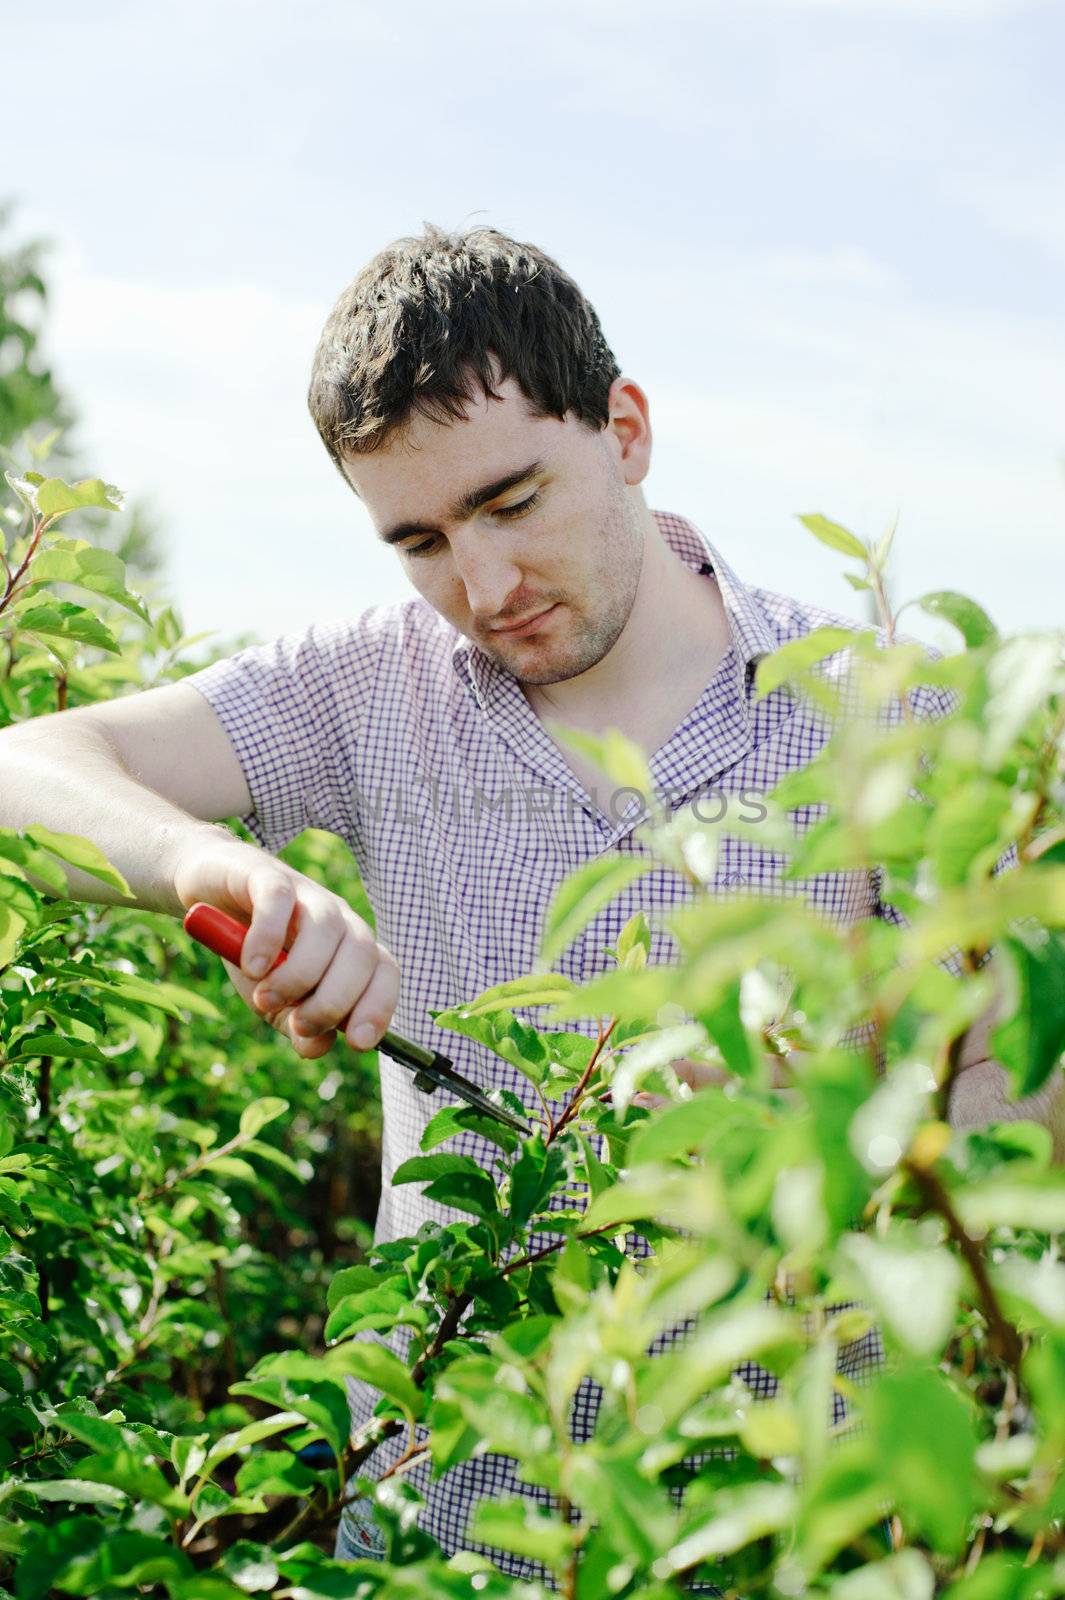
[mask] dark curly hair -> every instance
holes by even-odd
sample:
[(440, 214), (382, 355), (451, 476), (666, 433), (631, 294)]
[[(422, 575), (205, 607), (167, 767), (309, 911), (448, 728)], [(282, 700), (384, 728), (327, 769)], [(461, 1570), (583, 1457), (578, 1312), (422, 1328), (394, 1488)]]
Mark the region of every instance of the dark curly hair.
[(602, 333), (598, 317), (574, 281), (544, 252), (485, 226), (452, 235), (428, 223), (422, 236), (397, 239), (374, 257), (340, 296), (324, 327), (314, 359), (307, 403), (318, 432), (338, 469), (343, 455), (370, 454), (406, 424), (415, 411), (435, 421), (460, 420), (478, 392), (501, 400), (494, 385), (513, 377), (535, 416), (564, 418), (569, 412), (591, 429), (603, 429), (609, 420), (608, 392), (621, 370)]

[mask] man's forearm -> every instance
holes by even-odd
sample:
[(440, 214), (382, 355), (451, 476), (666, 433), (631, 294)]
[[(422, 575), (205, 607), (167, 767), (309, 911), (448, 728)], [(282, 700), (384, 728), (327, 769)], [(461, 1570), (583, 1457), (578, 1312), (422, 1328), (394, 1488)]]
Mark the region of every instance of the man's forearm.
[(994, 1059), (985, 1059), (966, 1066), (955, 1079), (950, 1093), (949, 1118), (951, 1126), (960, 1129), (981, 1128), (993, 1122), (1031, 1120), (1047, 1128), (1053, 1140), (1053, 1158), (1056, 1163), (1065, 1164), (1065, 1075), (1056, 1067), (1047, 1082), (1037, 1093), (1018, 1100), (1009, 1099), (1009, 1078), (1005, 1068)]
[(70, 716), (60, 726), (57, 718), (0, 732), (0, 827), (16, 829), (39, 823), (55, 831), (81, 835), (97, 846), (131, 886), (133, 902), (89, 874), (65, 865), (70, 898), (102, 904), (131, 904), (176, 915), (184, 910), (173, 889), (173, 861), (178, 850), (203, 834), (205, 842), (218, 831), (214, 825), (195, 818), (133, 778), (104, 734), (87, 722)]

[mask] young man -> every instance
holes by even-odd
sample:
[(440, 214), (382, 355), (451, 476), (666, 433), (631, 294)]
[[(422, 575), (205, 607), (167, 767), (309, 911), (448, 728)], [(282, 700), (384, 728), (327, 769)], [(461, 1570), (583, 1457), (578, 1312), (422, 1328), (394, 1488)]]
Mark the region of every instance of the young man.
[[(648, 753), (655, 782), (678, 806), (711, 787), (738, 805), (815, 756), (823, 735), (779, 693), (753, 703), (753, 667), (787, 639), (844, 619), (744, 583), (685, 517), (649, 510), (642, 492), (653, 445), (647, 396), (621, 372), (581, 291), (553, 260), (488, 228), (453, 237), (433, 228), (384, 249), (343, 294), (326, 325), (314, 363), (309, 406), (328, 452), (408, 574), (418, 597), (240, 653), (174, 685), (42, 719), (0, 735), (1, 826), (37, 823), (90, 836), (122, 871), (141, 906), (177, 914), (202, 899), (250, 921), (241, 970), (229, 969), (240, 994), (306, 1057), (322, 1056), (338, 1038), (367, 1049), (389, 1025), (428, 1044), (430, 1012), (533, 969), (544, 907), (567, 872), (605, 850), (631, 851), (640, 809), (552, 739), (551, 722), (596, 731), (617, 726)], [(384, 1183), (377, 1238), (399, 1237), (448, 1214), (390, 1176), (413, 1153), (436, 1103), (383, 1060)], [(305, 826), (328, 828), (350, 843), (376, 914), (376, 935), (341, 901), (272, 857)], [(603, 951), (637, 907), (663, 912), (689, 896), (679, 876), (663, 868), (636, 881), (572, 944), (557, 965), (577, 981), (603, 969)], [(423, 1525), (451, 1551), (462, 1545), (468, 1508), (479, 1497), (517, 1490), (507, 1459), (488, 1456), (460, 1466), (430, 1487)], [(1009, 1105), (980, 1027), (969, 1037), (952, 1113), (959, 1125), (1048, 1112), (1047, 1099)], [(842, 921), (883, 914), (876, 873), (831, 873), (818, 878), (814, 899)], [(780, 868), (750, 843), (726, 840), (715, 887), (767, 884)], [(524, 1079), (465, 1039), (449, 1037), (447, 1047), (461, 1073), (523, 1093)], [(211, 823), (239, 814), (263, 848), (245, 844)], [(97, 881), (72, 873), (72, 892), (89, 900), (116, 901)], [(578, 1435), (590, 1426), (595, 1397), (585, 1389), (575, 1418)], [(932, 690), (916, 696), (918, 714), (940, 715), (946, 705)], [(368, 1419), (375, 1395), (353, 1394), (354, 1423)], [(376, 1476), (396, 1455), (386, 1443), (365, 1468)], [(488, 1149), (466, 1134), (457, 1147), (487, 1161)], [(849, 1352), (856, 1367), (876, 1358), (869, 1342)], [(288, 962), (262, 977), (288, 940)], [(670, 959), (661, 932), (652, 959)]]

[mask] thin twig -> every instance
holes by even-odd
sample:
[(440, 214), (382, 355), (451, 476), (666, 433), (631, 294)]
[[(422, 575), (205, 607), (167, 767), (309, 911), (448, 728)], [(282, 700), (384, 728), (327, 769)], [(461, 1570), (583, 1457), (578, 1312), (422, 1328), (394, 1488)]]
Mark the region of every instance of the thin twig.
[(1019, 1379), (1022, 1341), (1017, 1329), (1005, 1316), (996, 1291), (990, 1279), (981, 1249), (966, 1231), (954, 1208), (947, 1190), (933, 1171), (907, 1158), (901, 1165), (918, 1188), (927, 1209), (939, 1215), (946, 1224), (950, 1237), (958, 1248), (972, 1276), (988, 1326), (991, 1348), (1011, 1369)]

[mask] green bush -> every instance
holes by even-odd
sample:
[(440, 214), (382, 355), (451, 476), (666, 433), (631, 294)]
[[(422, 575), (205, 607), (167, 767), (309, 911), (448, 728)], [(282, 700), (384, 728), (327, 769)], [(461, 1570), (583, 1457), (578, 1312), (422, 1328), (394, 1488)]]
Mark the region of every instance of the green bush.
[[(91, 845), (37, 828), (0, 835), (0, 1437), (4, 1471), (0, 1552), (16, 1594), (327, 1597), (542, 1594), (469, 1550), (447, 1561), (416, 1526), (417, 1497), (403, 1470), (430, 1457), (437, 1472), (488, 1448), (518, 1457), (522, 1479), (552, 1491), (550, 1516), (521, 1500), (478, 1507), (470, 1535), (493, 1549), (537, 1557), (573, 1600), (670, 1596), (709, 1582), (736, 1596), (830, 1594), (841, 1600), (1002, 1600), (1063, 1592), (1065, 1388), (1065, 1181), (1045, 1129), (1023, 1120), (962, 1134), (945, 1120), (962, 1038), (1000, 985), (1006, 1000), (991, 1042), (1020, 1095), (1058, 1076), (1065, 1037), (1065, 841), (1062, 819), (1063, 673), (1059, 638), (1000, 638), (974, 602), (943, 594), (923, 602), (958, 625), (966, 648), (933, 662), (920, 647), (822, 631), (764, 661), (758, 682), (815, 698), (838, 728), (824, 754), (768, 797), (765, 822), (727, 826), (791, 857), (778, 895), (707, 895), (721, 831), (684, 810), (646, 823), (647, 858), (597, 859), (572, 875), (544, 916), (541, 970), (435, 1017), (520, 1068), (541, 1111), (527, 1140), (495, 1127), (496, 1171), (445, 1148), (460, 1129), (489, 1126), (461, 1106), (442, 1109), (396, 1182), (419, 1181), (466, 1220), (374, 1249), (365, 1232), (374, 1198), (342, 1187), (374, 1160), (371, 1060), (348, 1053), (302, 1063), (229, 992), (220, 967), (164, 917), (65, 902), (64, 861), (115, 879)], [(107, 485), (19, 479), (0, 591), (0, 714), (13, 722), (187, 672), (179, 620), (129, 593), (118, 557), (66, 536), (68, 514), (114, 503)], [(658, 860), (687, 877), (693, 902), (670, 920), (680, 959), (652, 968), (645, 918), (629, 922), (598, 979), (576, 988), (550, 964), (631, 875)], [(342, 1564), (326, 1554), (346, 1483), (384, 1432), (406, 1437), (402, 1464), (375, 1488), (390, 1559)], [(818, 873), (876, 866), (900, 918), (839, 928), (806, 907), (803, 890)], [(290, 858), (366, 909), (351, 861), (335, 841), (306, 835)], [(878, 728), (873, 712), (931, 682), (957, 695), (951, 716)], [(885, 1367), (858, 1385), (838, 1371), (838, 1356), (876, 1317), (887, 1348)], [(618, 782), (652, 791), (640, 752), (615, 736), (582, 744)], [(858, 581), (881, 593), (885, 558), (821, 518), (811, 531), (864, 564)], [(604, 1390), (594, 1438), (575, 1445), (567, 1424), (573, 1392), (589, 1376)], [(352, 1374), (383, 1392), (369, 1436), (351, 1440), (344, 1377)], [(752, 1357), (780, 1379), (774, 1398), (756, 1402), (734, 1372)], [(681, 1056), (717, 1068), (721, 1084), (686, 1094), (672, 1067)], [(827, 669), (847, 643), (854, 716)], [(650, 1356), (656, 1333), (690, 1317), (689, 1340)], [(363, 1336), (412, 1329), (408, 1360)], [(312, 1218), (362, 1214), (337, 1240)], [(818, 804), (828, 809), (798, 837), (791, 813)], [(632, 1100), (641, 1088), (676, 1102), (650, 1114)], [(311, 1466), (296, 1453), (320, 1440), (334, 1461)], [(324, 1265), (346, 1250), (343, 1265), (322, 1304)], [(548, 1228), (558, 1245), (530, 1253), (528, 1238)], [(341, 1189), (309, 1201), (305, 1185)]]

